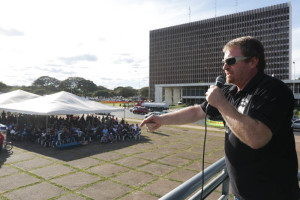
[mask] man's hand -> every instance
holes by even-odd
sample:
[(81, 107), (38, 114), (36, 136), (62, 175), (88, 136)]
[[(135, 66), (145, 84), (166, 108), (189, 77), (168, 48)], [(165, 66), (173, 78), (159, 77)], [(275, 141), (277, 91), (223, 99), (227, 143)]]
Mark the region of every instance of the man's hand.
[(160, 116), (155, 115), (151, 115), (151, 116), (143, 120), (141, 124), (140, 123), (140, 127), (144, 127), (142, 126), (146, 125), (148, 132), (152, 132), (157, 129), (161, 127), (162, 126), (162, 122)]
[(206, 99), (209, 104), (214, 107), (218, 108), (220, 104), (221, 105), (224, 104), (227, 100), (224, 95), (221, 89), (218, 87), (214, 85), (211, 85), (209, 89), (207, 91), (205, 95), (206, 95)]

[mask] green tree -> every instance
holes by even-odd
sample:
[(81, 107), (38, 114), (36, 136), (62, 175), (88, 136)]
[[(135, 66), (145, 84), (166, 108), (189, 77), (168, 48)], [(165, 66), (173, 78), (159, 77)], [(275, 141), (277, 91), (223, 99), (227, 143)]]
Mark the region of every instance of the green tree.
[(8, 92), (9, 88), (9, 86), (8, 86), (2, 82), (0, 80), (0, 91), (3, 92)]
[(41, 76), (32, 83), (32, 86), (35, 87), (45, 89), (46, 94), (57, 92), (59, 91), (60, 80), (57, 79), (52, 77), (46, 76)]
[(73, 93), (79, 95), (86, 96), (90, 94), (90, 93), (95, 91), (99, 88), (91, 81), (80, 77), (70, 77), (65, 80), (60, 82), (59, 88), (62, 90)]
[(149, 87), (145, 87), (141, 88), (138, 92), (138, 94), (144, 97), (148, 98), (149, 92)]
[(47, 90), (45, 89), (40, 88), (35, 90), (32, 92), (38, 95), (43, 95), (47, 94)]
[(114, 94), (118, 96), (129, 97), (136, 95), (137, 95), (137, 90), (129, 86), (127, 87), (118, 87), (114, 89)]
[(108, 90), (98, 90), (94, 92), (92, 96), (95, 97), (111, 97), (114, 95)]
[(98, 89), (97, 85), (93, 82), (89, 80), (86, 80), (82, 78), (82, 79), (78, 81), (77, 86), (78, 91), (84, 96), (91, 96), (92, 93)]

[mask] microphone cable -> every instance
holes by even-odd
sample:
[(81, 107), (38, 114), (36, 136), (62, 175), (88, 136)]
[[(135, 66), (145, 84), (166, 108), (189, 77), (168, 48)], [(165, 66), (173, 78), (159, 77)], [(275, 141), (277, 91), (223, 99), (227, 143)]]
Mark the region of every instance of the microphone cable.
[(200, 200), (203, 200), (203, 196), (204, 190), (203, 192), (204, 186), (204, 180), (205, 182), (204, 173), (204, 166), (205, 150), (206, 141), (207, 131), (207, 116), (208, 106), (206, 107), (205, 120), (205, 127), (203, 145), (202, 163), (202, 186), (201, 191), (202, 189)]
[[(204, 184), (204, 165), (205, 149), (206, 142), (207, 130), (207, 114), (209, 110), (210, 106), (208, 102), (207, 103), (207, 104), (205, 112), (205, 129), (204, 140), (203, 147), (202, 164), (202, 189), (201, 196), (200, 200), (203, 200), (203, 194), (204, 190), (203, 192)], [(215, 86), (220, 87), (218, 88), (222, 88), (222, 87), (226, 81), (225, 77), (222, 75), (221, 75), (217, 77), (215, 82)]]

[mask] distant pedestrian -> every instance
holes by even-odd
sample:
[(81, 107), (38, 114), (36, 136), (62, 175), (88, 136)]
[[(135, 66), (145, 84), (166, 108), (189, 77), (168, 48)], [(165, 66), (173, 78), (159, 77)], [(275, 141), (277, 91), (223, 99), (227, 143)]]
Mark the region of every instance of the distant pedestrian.
[(1, 132), (0, 135), (0, 153), (2, 150), (3, 142), (5, 138), (3, 134)]

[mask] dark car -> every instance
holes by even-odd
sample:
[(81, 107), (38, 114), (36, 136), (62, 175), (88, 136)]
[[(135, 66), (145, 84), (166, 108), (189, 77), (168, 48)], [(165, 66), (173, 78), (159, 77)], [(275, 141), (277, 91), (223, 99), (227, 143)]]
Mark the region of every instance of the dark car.
[(132, 111), (134, 114), (147, 114), (149, 112), (147, 108), (143, 107), (139, 107), (135, 109)]
[(129, 109), (130, 111), (131, 112), (132, 112), (136, 109), (142, 106), (135, 106)]

